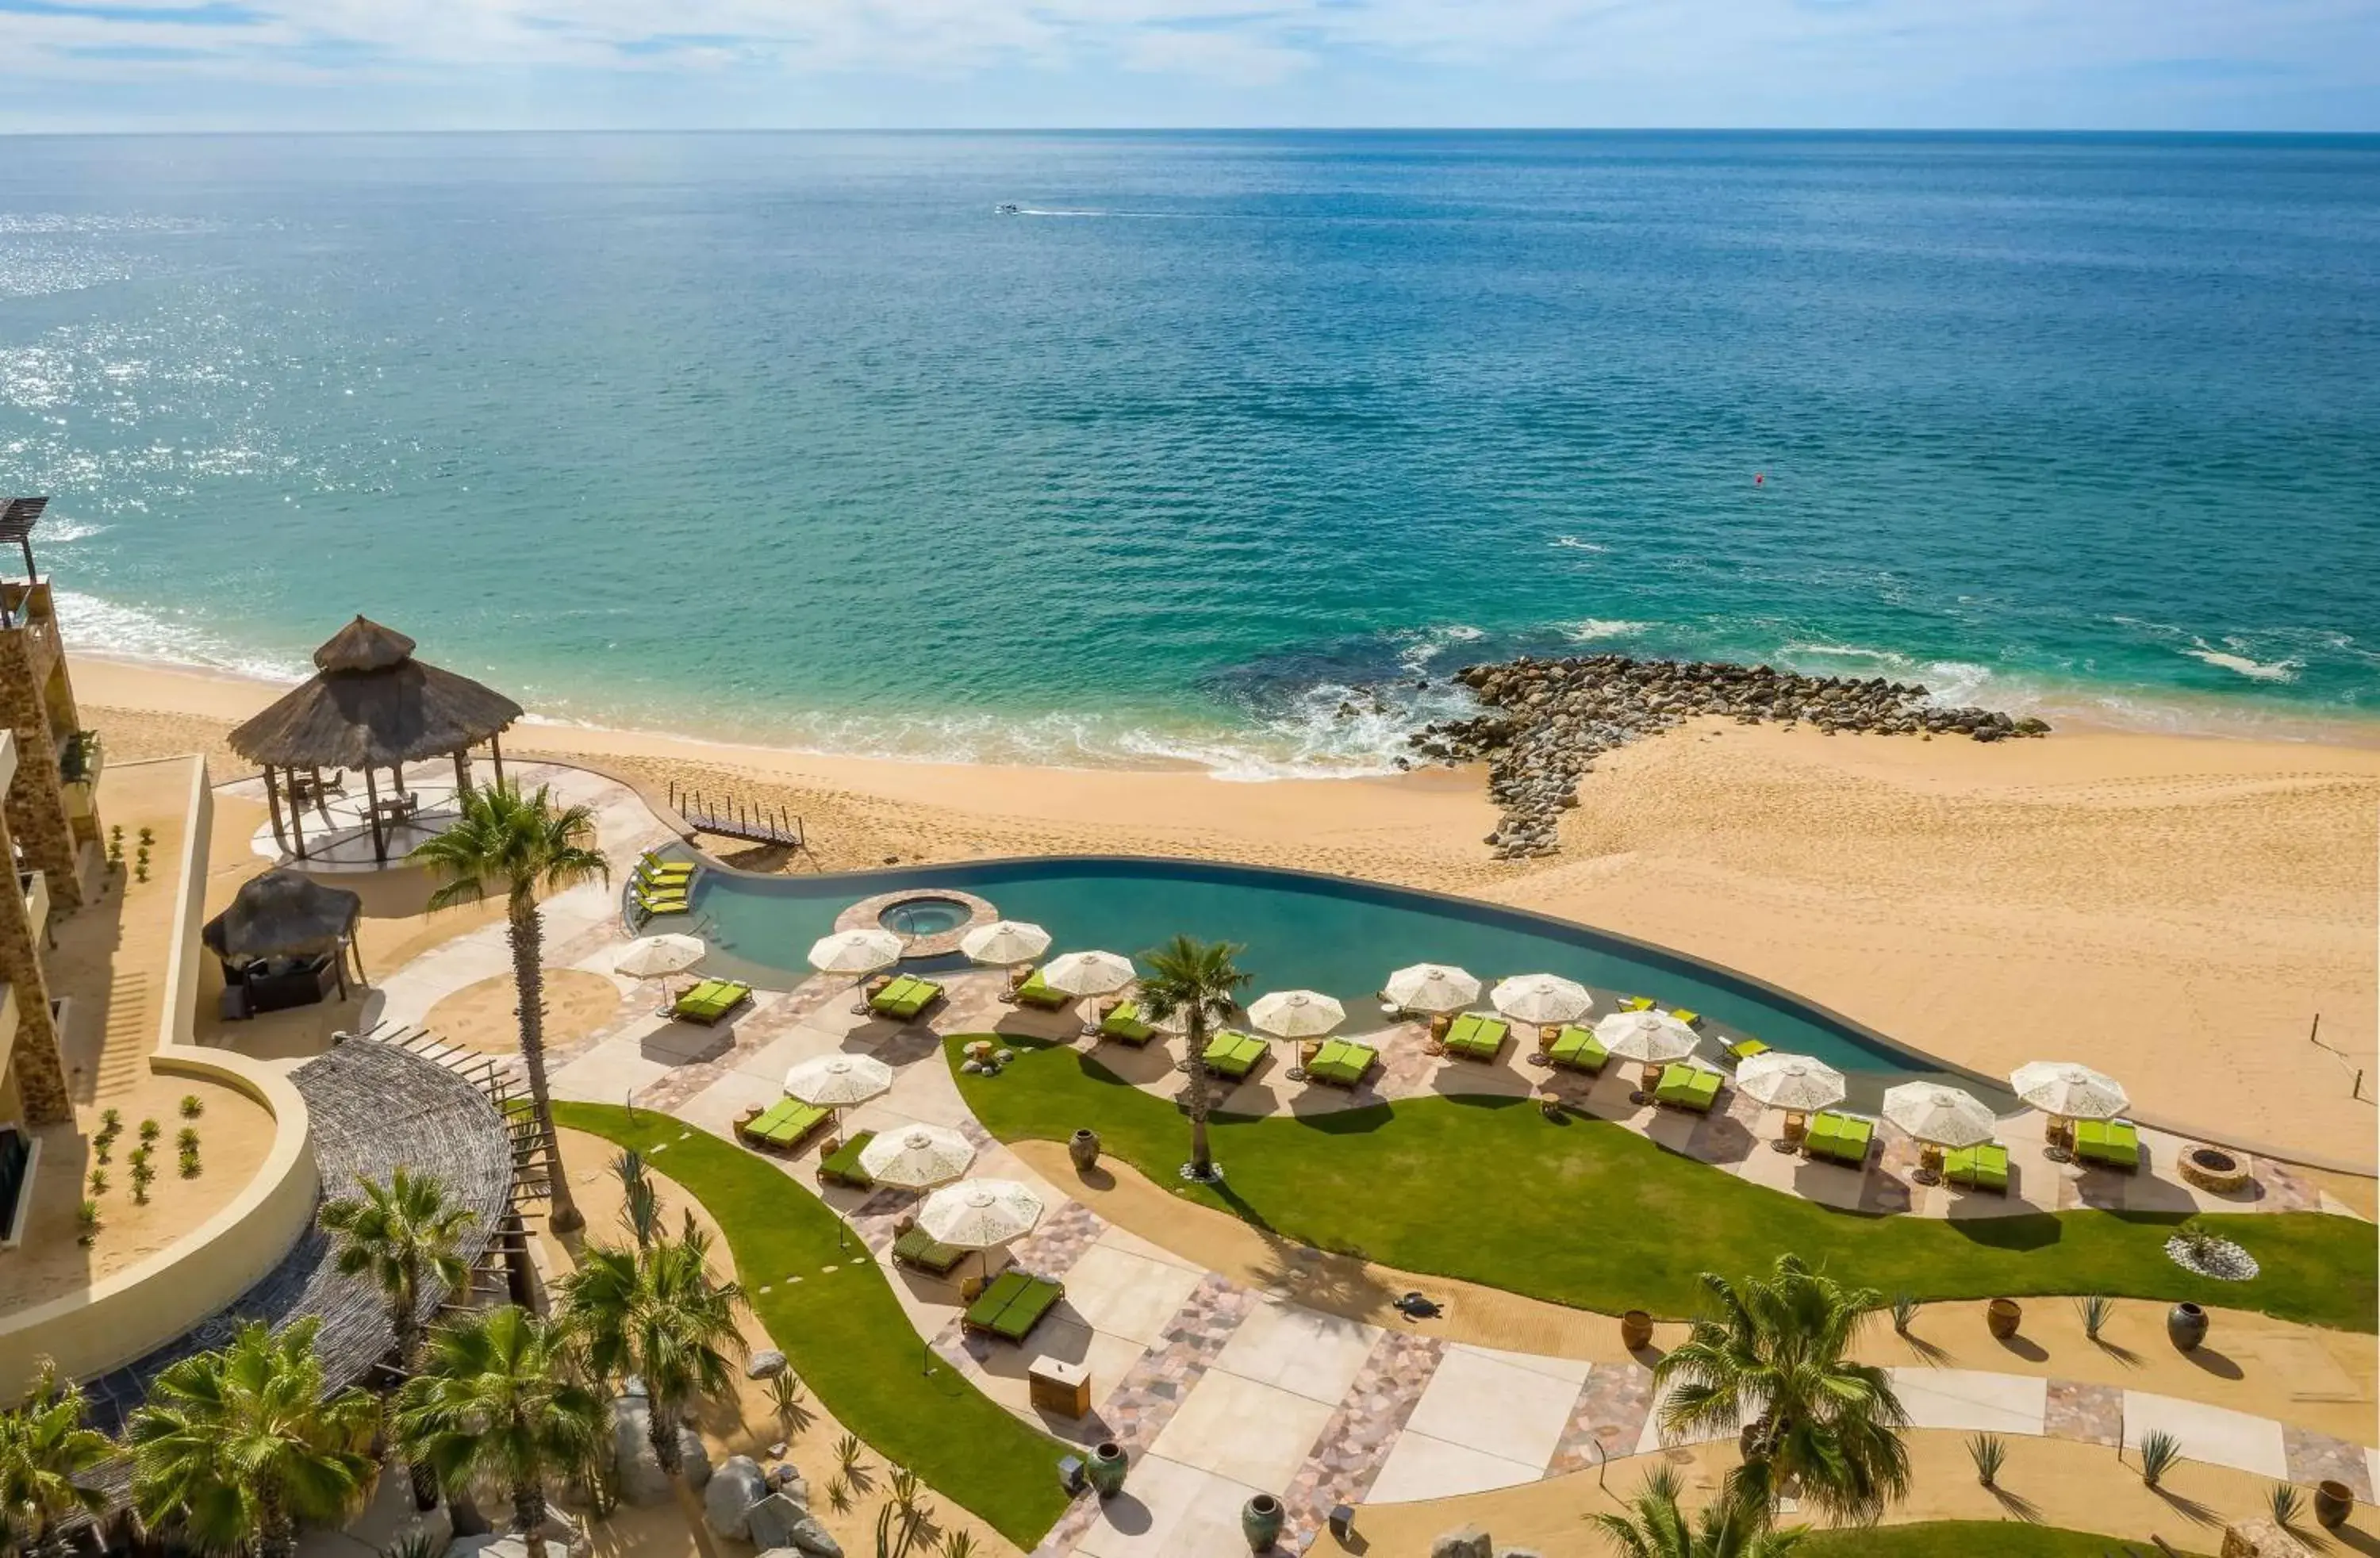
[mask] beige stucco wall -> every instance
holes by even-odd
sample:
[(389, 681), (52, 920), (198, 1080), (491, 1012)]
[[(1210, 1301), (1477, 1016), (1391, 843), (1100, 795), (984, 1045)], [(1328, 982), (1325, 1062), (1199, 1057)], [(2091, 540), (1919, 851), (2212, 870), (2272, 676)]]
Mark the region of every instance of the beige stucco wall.
[(277, 1128), (273, 1150), (242, 1195), (172, 1246), (138, 1265), (107, 1276), (89, 1290), (0, 1319), (0, 1399), (11, 1399), (26, 1386), (42, 1357), (53, 1357), (67, 1377), (84, 1378), (133, 1360), (228, 1305), (283, 1259), (310, 1224), (320, 1189), (303, 1098), (279, 1069), (225, 1050), (196, 1046), (193, 1037), (212, 797), (202, 760), (172, 759), (190, 765), (191, 782), (177, 904), (167, 954), (158, 1044), (149, 1062), (154, 1073), (202, 1077), (237, 1089), (260, 1102), (273, 1115)]

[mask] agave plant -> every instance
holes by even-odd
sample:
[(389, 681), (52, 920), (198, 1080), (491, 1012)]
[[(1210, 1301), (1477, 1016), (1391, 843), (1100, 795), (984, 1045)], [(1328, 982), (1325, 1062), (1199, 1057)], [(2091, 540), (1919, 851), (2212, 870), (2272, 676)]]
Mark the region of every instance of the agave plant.
[(2181, 1459), (2181, 1443), (2174, 1435), (2161, 1430), (2152, 1430), (2142, 1437), (2138, 1446), (2143, 1484), (2152, 1489), (2159, 1487), (2164, 1477)]
[(2102, 1330), (2113, 1314), (2115, 1306), (2112, 1298), (2103, 1294), (2094, 1294), (2077, 1299), (2076, 1304), (2087, 1338), (2095, 1342), (2100, 1339)]
[(768, 1387), (771, 1410), (789, 1442), (811, 1421), (811, 1415), (803, 1400), (803, 1388), (799, 1380), (789, 1369), (769, 1378)]
[(976, 1558), (979, 1545), (971, 1532), (953, 1528), (943, 1533), (941, 1541), (941, 1558)]
[(2279, 1482), (2268, 1489), (2267, 1507), (2274, 1523), (2284, 1529), (2291, 1529), (2301, 1513), (2302, 1496), (2301, 1490), (2293, 1484)]
[(1898, 1334), (1907, 1335), (1920, 1307), (1919, 1300), (1909, 1293), (1895, 1294), (1890, 1304), (1893, 1329)]
[(856, 1434), (846, 1432), (833, 1444), (832, 1453), (839, 1470), (847, 1479), (859, 1470), (867, 1447)]
[(1996, 1488), (1998, 1477), (2005, 1464), (2007, 1451), (2005, 1442), (1998, 1435), (1979, 1432), (1971, 1436), (1967, 1442), (1967, 1449), (1976, 1471), (1980, 1485), (1987, 1489)]

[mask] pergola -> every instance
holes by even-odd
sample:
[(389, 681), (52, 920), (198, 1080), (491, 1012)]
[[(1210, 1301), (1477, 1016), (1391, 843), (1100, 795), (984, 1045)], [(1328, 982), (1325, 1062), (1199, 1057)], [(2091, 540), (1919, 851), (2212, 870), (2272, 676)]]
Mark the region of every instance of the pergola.
[[(442, 756), (453, 758), (458, 795), (470, 790), (469, 749), (486, 743), (499, 784), (503, 778), (499, 735), (523, 713), (518, 704), (478, 682), (414, 659), (414, 639), (359, 615), (315, 651), (316, 676), (229, 734), (232, 749), (261, 767), (274, 838), (300, 859), (308, 858), (303, 828), (304, 788), (320, 797), (323, 768), (361, 771), (375, 861), (387, 863), (387, 829), (410, 812), (402, 773), (406, 765)], [(391, 801), (380, 797), (376, 772), (384, 768), (394, 780)]]

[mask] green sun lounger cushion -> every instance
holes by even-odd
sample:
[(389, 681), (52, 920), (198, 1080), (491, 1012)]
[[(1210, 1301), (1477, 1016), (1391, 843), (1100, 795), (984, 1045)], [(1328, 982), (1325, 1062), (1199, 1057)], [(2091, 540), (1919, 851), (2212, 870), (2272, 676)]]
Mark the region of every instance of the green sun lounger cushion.
[(783, 1150), (790, 1150), (829, 1118), (830, 1111), (790, 1098), (780, 1101), (741, 1128), (747, 1140)]
[(2009, 1154), (2004, 1145), (1993, 1142), (1946, 1152), (1943, 1167), (1943, 1177), (1953, 1186), (2007, 1193), (2009, 1178)]
[(658, 895), (649, 894), (639, 886), (631, 890), (634, 901), (639, 909), (649, 917), (681, 914), (690, 912), (690, 902), (682, 891), (672, 891)]
[(1822, 1156), (1830, 1155), (1840, 1138), (1840, 1116), (1822, 1113), (1807, 1120), (1803, 1138), (1803, 1149), (1811, 1154)]
[(1246, 1077), (1265, 1056), (1268, 1048), (1263, 1041), (1245, 1032), (1226, 1029), (1207, 1045), (1201, 1061), (1210, 1072), (1235, 1080)]
[(1650, 997), (1632, 997), (1621, 1003), (1619, 1009), (1624, 1011), (1648, 1011), (1654, 1007), (1655, 1002)]
[(1593, 1074), (1599, 1073), (1609, 1060), (1608, 1051), (1590, 1028), (1573, 1024), (1563, 1027), (1547, 1053), (1550, 1063), (1555, 1066)]
[(1665, 1068), (1655, 1092), (1656, 1102), (1696, 1113), (1706, 1113), (1714, 1105), (1723, 1082), (1718, 1073), (1682, 1063), (1675, 1063)]
[(992, 1280), (965, 1312), (963, 1321), (965, 1328), (1020, 1343), (1062, 1297), (1063, 1286), (1053, 1281), (1023, 1273), (1013, 1269)]
[(1049, 1010), (1061, 1010), (1075, 998), (1049, 985), (1044, 979), (1042, 970), (1037, 968), (1014, 993), (1019, 1004)]
[(1146, 1044), (1158, 1031), (1142, 1018), (1136, 1003), (1126, 1001), (1121, 1003), (1102, 1018), (1098, 1030), (1101, 1037), (1134, 1045)]
[(938, 1276), (946, 1276), (961, 1263), (970, 1252), (963, 1248), (944, 1245), (936, 1241), (922, 1229), (914, 1225), (896, 1238), (892, 1249), (895, 1261)]
[(698, 869), (692, 862), (668, 862), (649, 857), (638, 865), (635, 875), (640, 882), (650, 885), (669, 883), (683, 885), (696, 874)]
[(2088, 1162), (2129, 1172), (2138, 1168), (2140, 1150), (2137, 1126), (2126, 1120), (2084, 1120), (2075, 1124), (2074, 1156)]
[(1309, 1078), (1328, 1084), (1349, 1088), (1356, 1087), (1378, 1060), (1378, 1052), (1370, 1046), (1335, 1038), (1325, 1041), (1315, 1057), (1305, 1068)]
[(672, 1004), (672, 1015), (675, 1017), (707, 1024), (717, 1022), (751, 995), (752, 987), (740, 981), (707, 980), (681, 996)]
[(905, 1022), (915, 1017), (941, 995), (943, 987), (935, 982), (904, 975), (895, 978), (892, 982), (869, 999), (868, 1005), (876, 1014)]
[(1824, 1111), (1812, 1117), (1804, 1137), (1805, 1150), (1813, 1156), (1822, 1157), (1851, 1165), (1864, 1164), (1874, 1138), (1874, 1123), (1863, 1118)]
[(1725, 1052), (1729, 1057), (1738, 1062), (1767, 1053), (1770, 1050), (1770, 1046), (1756, 1039), (1746, 1038), (1730, 1042), (1725, 1047)]
[(871, 1130), (852, 1133), (834, 1151), (822, 1158), (818, 1169), (818, 1176), (821, 1183), (832, 1183), (861, 1189), (872, 1188), (875, 1182), (860, 1163), (860, 1153), (876, 1136)]
[(1701, 1020), (1701, 1015), (1689, 1009), (1682, 1008), (1673, 1008), (1668, 1014), (1676, 1020), (1689, 1027), (1693, 1027)]
[(1492, 1061), (1500, 1053), (1510, 1032), (1509, 1024), (1500, 1018), (1493, 1018), (1465, 1012), (1454, 1019), (1443, 1042), (1448, 1053), (1467, 1058)]

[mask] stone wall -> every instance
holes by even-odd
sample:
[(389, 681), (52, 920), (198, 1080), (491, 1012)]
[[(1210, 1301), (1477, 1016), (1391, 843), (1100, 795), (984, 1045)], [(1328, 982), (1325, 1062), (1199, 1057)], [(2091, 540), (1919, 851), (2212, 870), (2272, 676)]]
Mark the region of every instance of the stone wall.
[[(0, 975), (14, 988), (18, 1010), (18, 1027), (9, 1067), (30, 1125), (39, 1126), (65, 1122), (72, 1118), (59, 1037), (52, 1013), (42, 956), (42, 931), (31, 923), (26, 901), (12, 870), (0, 882)], [(0, 862), (10, 858), (11, 834), (6, 821), (0, 821)]]
[[(16, 735), (18, 761), (4, 803), (7, 826), (29, 864), (48, 875), (54, 906), (67, 911), (81, 906), (83, 894), (77, 865), (78, 846), (67, 809), (56, 755), (58, 736), (43, 686), (49, 679), (48, 657), (56, 653), (32, 627), (0, 629), (0, 717)], [(71, 729), (72, 707), (56, 712)]]

